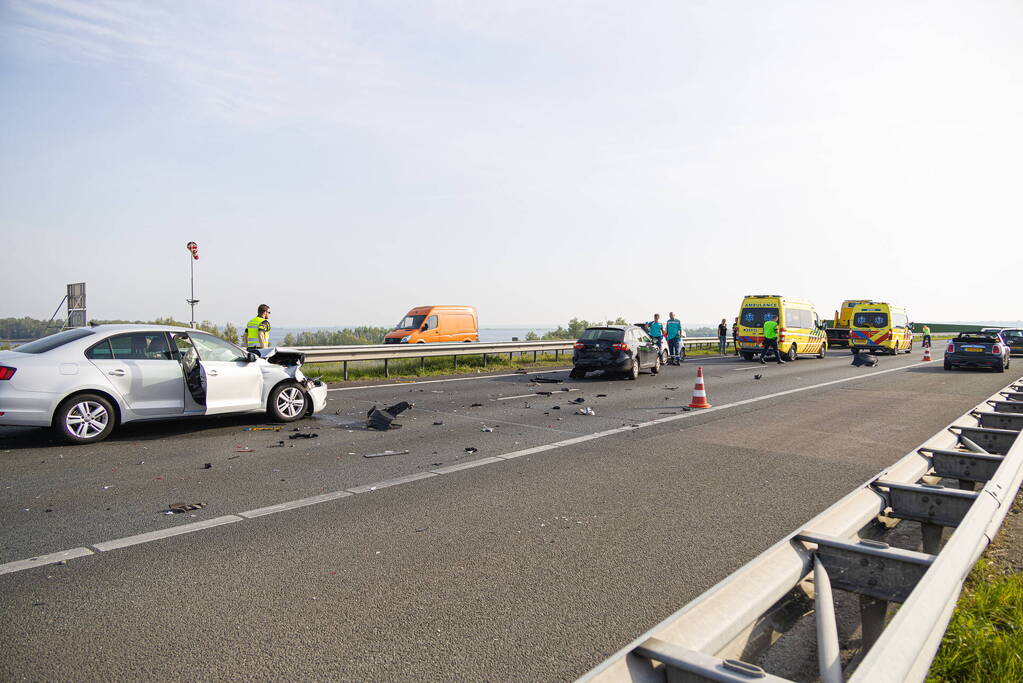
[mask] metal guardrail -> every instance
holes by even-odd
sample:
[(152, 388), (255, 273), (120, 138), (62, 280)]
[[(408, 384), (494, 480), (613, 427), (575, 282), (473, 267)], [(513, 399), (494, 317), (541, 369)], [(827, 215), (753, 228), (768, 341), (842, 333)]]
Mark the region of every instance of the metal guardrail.
[[(863, 644), (849, 681), (857, 683), (924, 681), (945, 631), (967, 574), (997, 531), (1023, 481), (1023, 439), (1017, 438), (1023, 425), (1023, 377), (972, 409), (913, 451), (820, 514), (579, 679), (587, 683), (702, 681), (786, 681), (740, 659), (756, 657), (774, 642), (773, 617), (806, 587), (805, 580), (812, 575), (821, 681), (831, 683), (843, 680), (831, 587), (859, 594)], [(921, 524), (924, 553), (859, 538), (859, 533), (880, 514)], [(886, 628), (885, 622), (890, 601), (903, 604)], [(944, 547), (940, 548), (943, 526), (956, 528)], [(958, 480), (959, 489), (937, 485), (943, 479)]]
[[(421, 364), (429, 357), (451, 357), (456, 368), (458, 356), (482, 356), (486, 368), (488, 356), (507, 354), (511, 360), (516, 353), (520, 355), (532, 352), (535, 361), (540, 353), (555, 353), (555, 360), (559, 360), (562, 352), (571, 352), (576, 340), (547, 340), (504, 342), (480, 342), (413, 344), (397, 344), (291, 347), (305, 353), (305, 362), (310, 363), (341, 362), (344, 379), (348, 380), (348, 363), (358, 361), (384, 361), (385, 376), (389, 376), (388, 361), (400, 359), (420, 359)], [(717, 337), (688, 337), (685, 342), (687, 349), (710, 347), (718, 343)]]

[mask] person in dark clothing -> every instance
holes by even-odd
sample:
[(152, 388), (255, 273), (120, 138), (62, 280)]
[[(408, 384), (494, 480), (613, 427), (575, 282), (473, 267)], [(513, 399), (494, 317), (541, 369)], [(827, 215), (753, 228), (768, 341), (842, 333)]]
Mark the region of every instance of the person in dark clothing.
[(738, 343), (738, 317), (736, 317), (732, 325), (732, 334), (734, 350), (734, 355), (739, 357), (740, 353)]
[(726, 319), (722, 319), (720, 324), (718, 326), (718, 335), (719, 355), (725, 355), (726, 351), (727, 343), (728, 327), (726, 323)]
[(766, 364), (765, 358), (768, 354), (768, 351), (773, 349), (774, 354), (778, 364), (786, 363), (782, 359), (778, 344), (778, 322), (773, 314), (766, 314), (763, 326), (764, 335), (763, 348), (760, 358), (760, 364)]

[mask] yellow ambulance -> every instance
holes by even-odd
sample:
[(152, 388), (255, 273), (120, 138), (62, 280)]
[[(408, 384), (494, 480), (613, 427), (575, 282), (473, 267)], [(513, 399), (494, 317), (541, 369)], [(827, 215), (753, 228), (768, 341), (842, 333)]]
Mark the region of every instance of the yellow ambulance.
[(850, 346), (854, 355), (863, 350), (876, 354), (881, 353), (895, 355), (903, 351), (909, 354), (912, 350), (913, 336), (906, 308), (900, 305), (871, 301), (857, 304), (853, 310), (852, 321), (850, 329)]
[(749, 295), (744, 298), (740, 309), (736, 339), (739, 352), (745, 360), (751, 360), (763, 350), (763, 323), (769, 313), (779, 321), (778, 336), (779, 351), (785, 360), (795, 360), (799, 354), (814, 354), (824, 359), (827, 348), (826, 326), (820, 319), (813, 304), (807, 301), (783, 297), (779, 295)]

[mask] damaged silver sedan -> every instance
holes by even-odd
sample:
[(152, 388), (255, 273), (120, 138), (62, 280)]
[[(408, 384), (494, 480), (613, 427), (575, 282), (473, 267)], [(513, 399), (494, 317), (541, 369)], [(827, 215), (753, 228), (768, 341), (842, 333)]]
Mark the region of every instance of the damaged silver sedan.
[(210, 415), (265, 412), (273, 421), (290, 422), (323, 410), (326, 405), (326, 385), (305, 377), (300, 368), (304, 358), (298, 350), (268, 348), (256, 355), (200, 330), (154, 325), (105, 325), (63, 331), (0, 353), (0, 426), (50, 426), (64, 439), (73, 443), (93, 443), (105, 439), (119, 423)]

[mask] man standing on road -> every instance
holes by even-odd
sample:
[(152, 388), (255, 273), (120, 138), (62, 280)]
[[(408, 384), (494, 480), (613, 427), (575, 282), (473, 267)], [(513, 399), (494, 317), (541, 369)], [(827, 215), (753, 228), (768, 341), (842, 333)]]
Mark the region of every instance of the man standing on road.
[(732, 334), (734, 351), (734, 355), (739, 357), (740, 353), (738, 343), (738, 317), (735, 317), (734, 321), (732, 325)]
[(666, 323), (666, 328), (665, 332), (668, 343), (670, 362), (675, 365), (680, 365), (682, 358), (681, 352), (683, 339), (683, 333), (681, 321), (676, 318), (674, 312), (669, 312), (669, 319)]
[(773, 349), (778, 365), (786, 362), (782, 360), (778, 344), (778, 323), (773, 314), (765, 314), (765, 319), (763, 325), (764, 336), (763, 349), (760, 358), (760, 364), (766, 364), (765, 358), (769, 350)]
[(649, 336), (660, 352), (662, 345), (664, 334), (664, 328), (662, 322), (661, 324), (659, 314), (655, 313), (653, 321), (652, 321), (647, 324)]
[(922, 329), (923, 335), (923, 345), (927, 347), (931, 347), (931, 332), (929, 326), (925, 324)]
[(717, 331), (718, 332), (719, 354), (724, 356), (726, 352), (728, 329), (726, 319), (722, 319)]
[(270, 321), (269, 323), (270, 307), (266, 304), (260, 304), (257, 310), (257, 316), (251, 319), (246, 326), (246, 341), (247, 349), (252, 352), (258, 352), (260, 349), (269, 347), (269, 341)]

